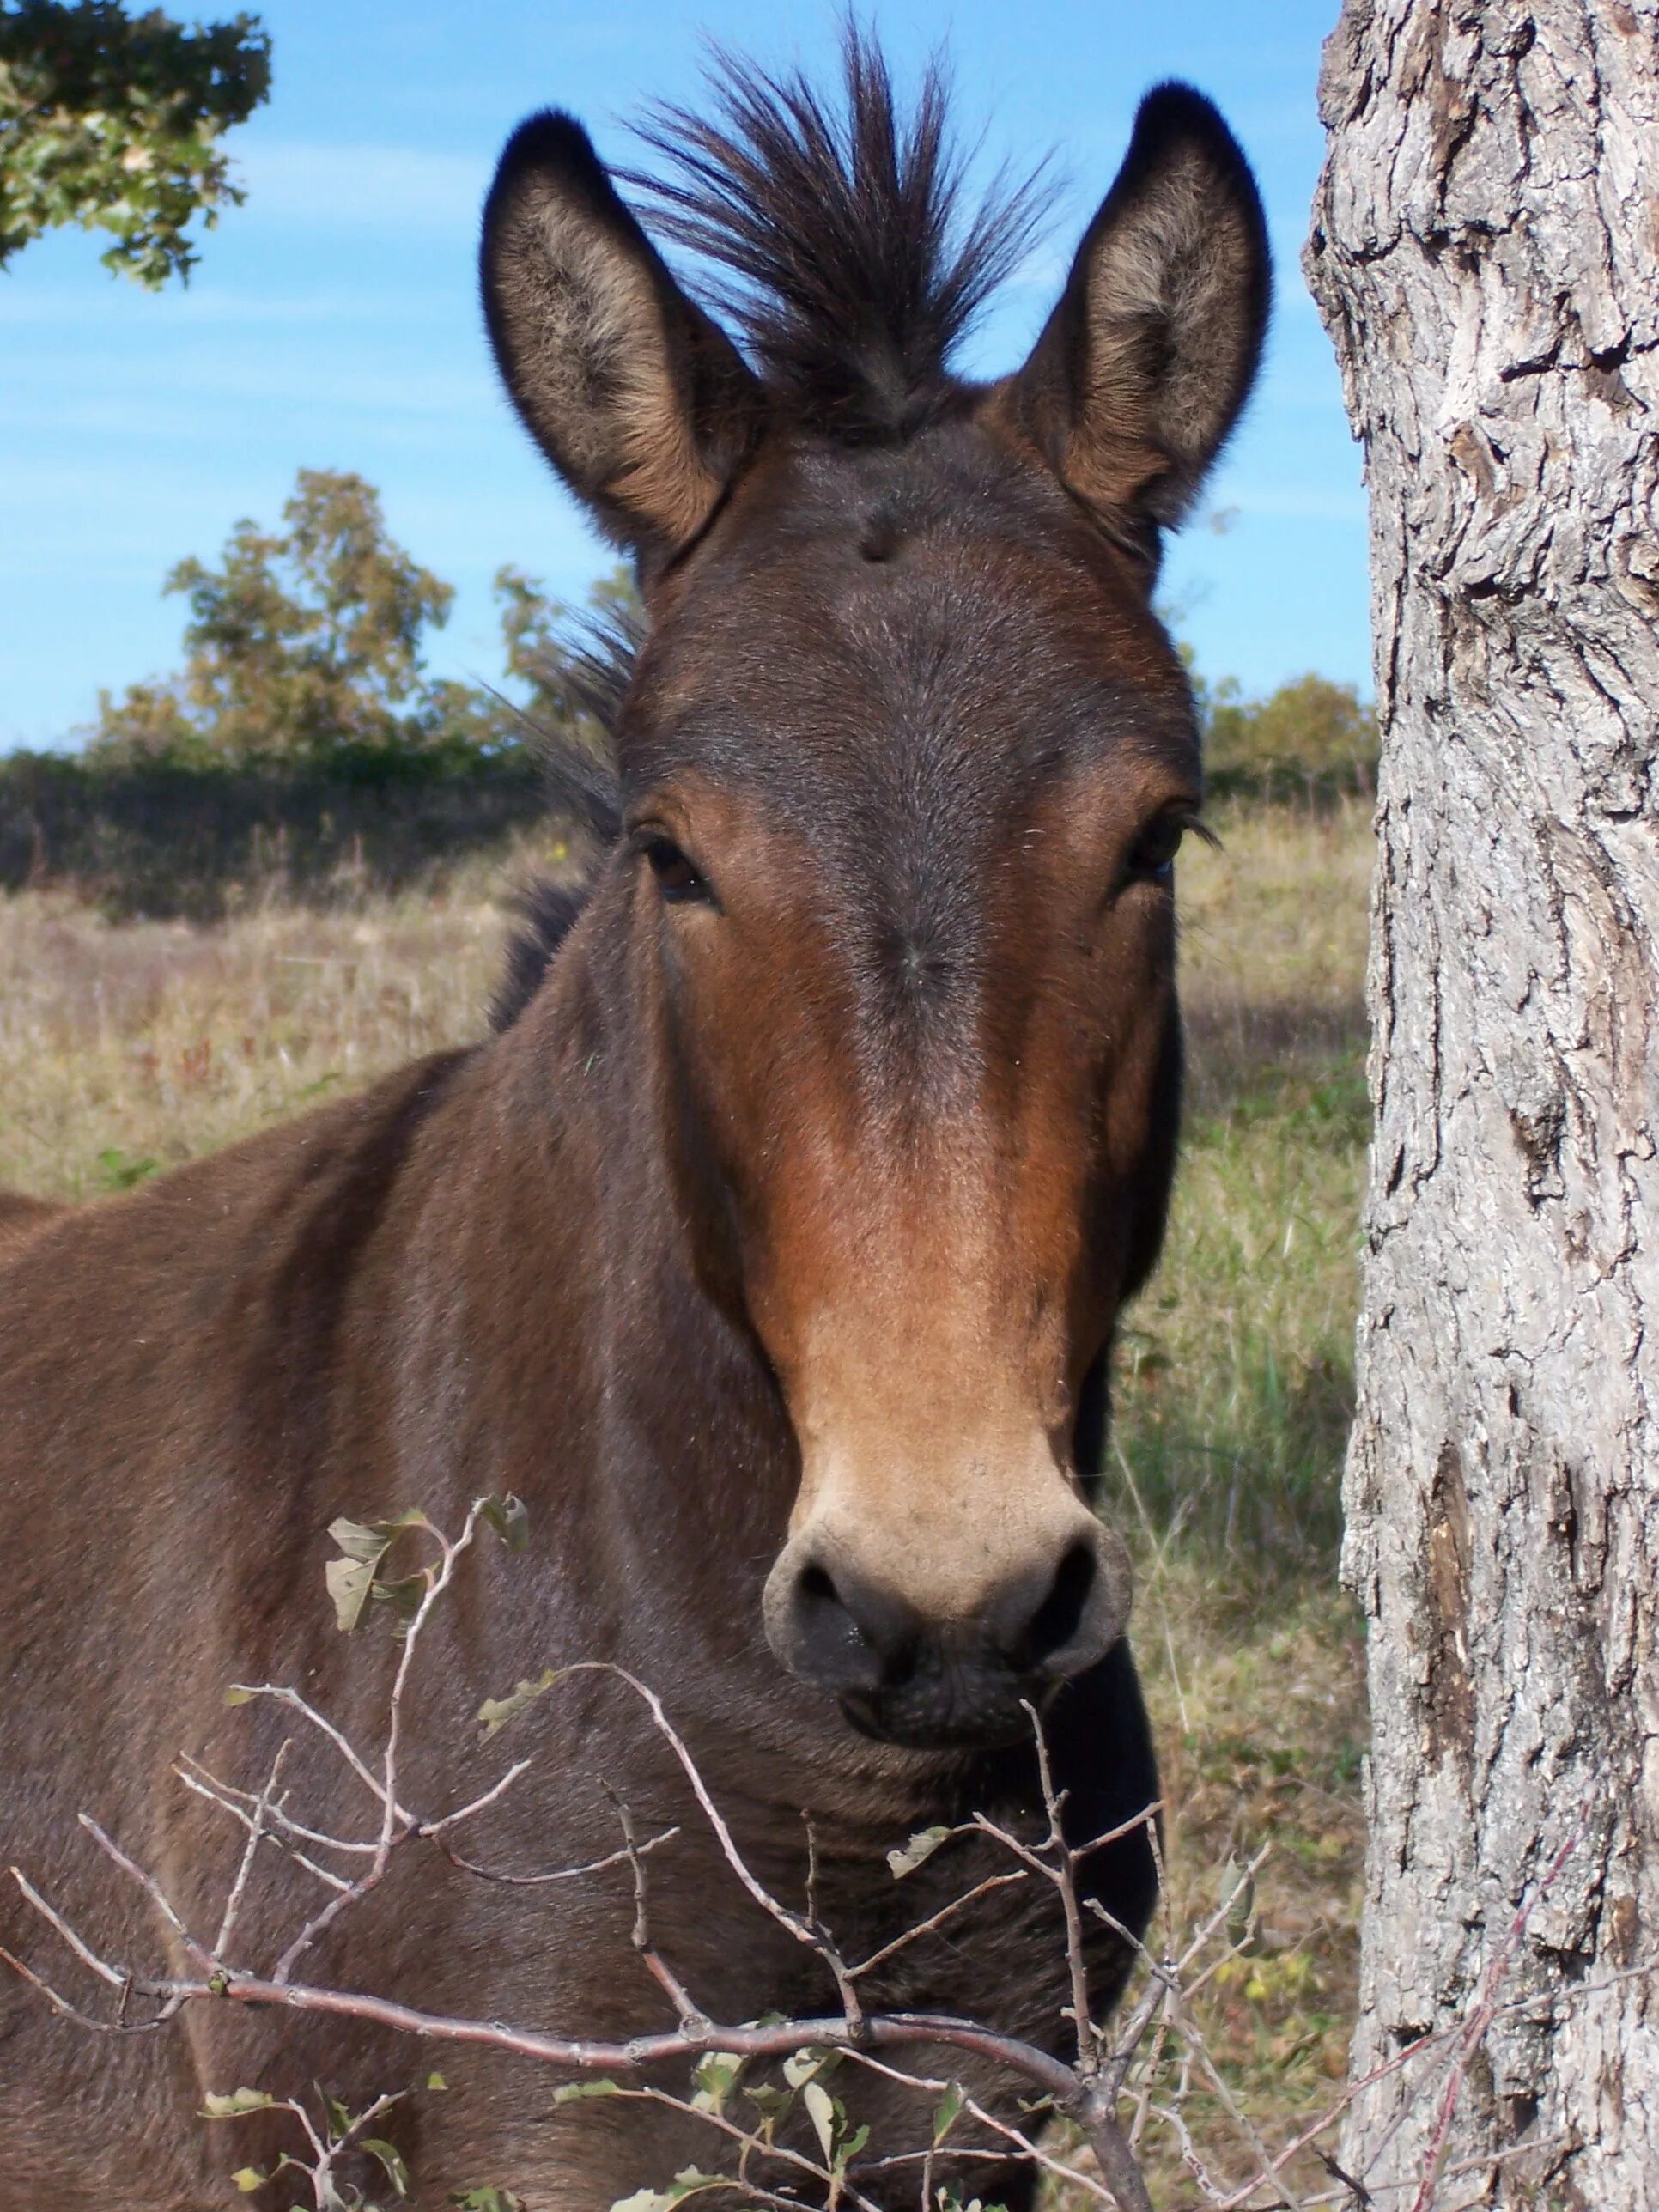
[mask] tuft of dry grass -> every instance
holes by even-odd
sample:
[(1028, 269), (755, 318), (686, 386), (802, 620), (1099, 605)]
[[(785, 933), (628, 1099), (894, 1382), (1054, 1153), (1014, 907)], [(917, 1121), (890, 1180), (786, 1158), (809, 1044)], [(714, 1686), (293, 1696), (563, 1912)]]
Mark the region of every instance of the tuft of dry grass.
[(72, 1200), (118, 1188), (253, 1132), (323, 1097), (359, 1087), (409, 1059), (477, 1036), (500, 969), (505, 927), (499, 897), (514, 873), (477, 866), (449, 872), (441, 887), (316, 911), (270, 899), (223, 923), (204, 927), (175, 921), (112, 924), (62, 892), (22, 892), (0, 901), (0, 1185)]
[(1231, 804), (1210, 813), (1220, 845), (1183, 848), (1180, 874), (1182, 993), (1188, 1036), (1189, 1104), (1200, 1117), (1229, 1110), (1259, 1085), (1264, 1067), (1288, 1073), (1328, 1073), (1334, 1060), (1349, 1069), (1363, 1062), (1365, 1037), (1364, 994), (1373, 844), (1370, 804), (1348, 799), (1319, 809)]

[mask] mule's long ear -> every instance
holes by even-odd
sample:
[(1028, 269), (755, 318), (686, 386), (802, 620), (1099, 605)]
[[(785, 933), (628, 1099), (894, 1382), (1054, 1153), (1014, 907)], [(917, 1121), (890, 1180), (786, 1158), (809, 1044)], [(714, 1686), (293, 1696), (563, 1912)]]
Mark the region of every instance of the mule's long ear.
[(671, 552), (697, 534), (761, 430), (762, 388), (722, 330), (684, 295), (616, 190), (582, 128), (569, 117), (549, 111), (522, 124), (506, 148), (484, 210), (480, 264), (485, 313), (497, 363), (517, 410), (548, 458), (613, 537), (647, 556)]
[(1062, 295), (1024, 369), (994, 392), (991, 405), (1039, 446), (1069, 488), (1091, 507), (1136, 526), (1178, 522), (1234, 424), (1255, 377), (1267, 317), (1272, 283), (1263, 212), (1250, 171), (1231, 134), (1212, 104), (1188, 87), (1169, 82), (1142, 100), (1121, 171), (1085, 235)]

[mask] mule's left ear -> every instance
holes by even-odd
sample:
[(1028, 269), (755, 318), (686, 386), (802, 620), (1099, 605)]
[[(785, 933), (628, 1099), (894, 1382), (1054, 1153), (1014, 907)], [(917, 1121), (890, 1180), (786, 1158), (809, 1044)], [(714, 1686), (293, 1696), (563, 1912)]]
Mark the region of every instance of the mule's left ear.
[(1234, 424), (1256, 374), (1271, 296), (1270, 264), (1262, 209), (1248, 163), (1215, 107), (1191, 88), (1168, 82), (1142, 100), (1122, 169), (1085, 234), (1063, 294), (1024, 369), (993, 390), (989, 407), (1039, 447), (1066, 485), (1090, 506), (1132, 526), (1179, 522)]

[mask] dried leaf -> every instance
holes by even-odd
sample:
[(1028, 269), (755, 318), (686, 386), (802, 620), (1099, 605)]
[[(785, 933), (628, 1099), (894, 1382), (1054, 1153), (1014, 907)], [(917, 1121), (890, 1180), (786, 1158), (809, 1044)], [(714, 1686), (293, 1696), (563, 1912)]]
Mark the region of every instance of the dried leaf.
[(523, 1501), (512, 1492), (498, 1499), (492, 1498), (485, 1501), (482, 1510), (483, 1518), (511, 1550), (522, 1551), (528, 1542), (529, 1515)]
[(548, 1668), (537, 1680), (521, 1680), (514, 1691), (500, 1699), (486, 1699), (479, 1708), (477, 1717), (486, 1739), (492, 1736), (542, 1696), (559, 1679), (555, 1670)]
[(581, 2081), (560, 2086), (553, 2091), (553, 2101), (556, 2106), (562, 2106), (581, 2099), (613, 2096), (623, 2094), (620, 2085), (607, 2077), (592, 2081)]
[(359, 2146), (364, 2153), (374, 2158), (382, 2167), (398, 2196), (406, 2199), (410, 2193), (410, 2178), (404, 2160), (396, 2147), (382, 2138), (365, 2138)]
[(206, 2093), (200, 2117), (211, 2120), (232, 2118), (272, 2107), (277, 2101), (267, 2093), (247, 2087), (240, 2087), (228, 2094)]
[(951, 1829), (945, 1826), (933, 1826), (913, 1834), (904, 1847), (890, 1851), (886, 1856), (890, 1870), (895, 1879), (902, 1879), (923, 1865), (951, 1835)]

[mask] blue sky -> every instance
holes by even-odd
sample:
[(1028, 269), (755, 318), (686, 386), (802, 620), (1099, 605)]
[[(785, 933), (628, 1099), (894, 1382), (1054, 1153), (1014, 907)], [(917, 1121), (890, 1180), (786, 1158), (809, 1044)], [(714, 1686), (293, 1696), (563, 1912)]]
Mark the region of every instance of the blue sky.
[[(553, 103), (580, 114), (608, 157), (627, 159), (629, 122), (652, 98), (694, 99), (705, 32), (774, 64), (829, 64), (836, 10), (798, 0), (708, 0), (690, 9), (654, 0), (475, 1), (271, 0), (259, 10), (275, 38), (272, 100), (232, 141), (249, 198), (210, 234), (191, 285), (153, 296), (103, 270), (94, 235), (66, 232), (30, 246), (0, 281), (0, 746), (58, 744), (94, 715), (97, 693), (177, 665), (184, 609), (159, 591), (173, 560), (214, 554), (239, 516), (274, 522), (299, 466), (356, 469), (381, 489), (393, 534), (459, 590), (455, 611), (430, 656), (438, 673), (496, 678), (501, 653), (488, 580), (511, 561), (574, 599), (610, 559), (514, 422), (492, 374), (476, 301), (472, 255), (477, 211), (496, 151), (524, 112)], [(1138, 95), (1160, 77), (1183, 76), (1217, 99), (1258, 167), (1278, 258), (1279, 303), (1263, 385), (1210, 493), (1224, 529), (1194, 524), (1171, 548), (1165, 592), (1206, 672), (1261, 690), (1311, 667), (1370, 690), (1362, 489), (1330, 354), (1297, 268), (1322, 143), (1314, 102), (1320, 43), (1335, 17), (1335, 0), (909, 0), (869, 11), (902, 78), (937, 45), (949, 50), (965, 135), (982, 134), (983, 169), (1054, 151), (1064, 187), (1046, 240), (986, 319), (963, 362), (981, 374), (1014, 365), (1041, 324), (1085, 221), (1114, 176)]]

